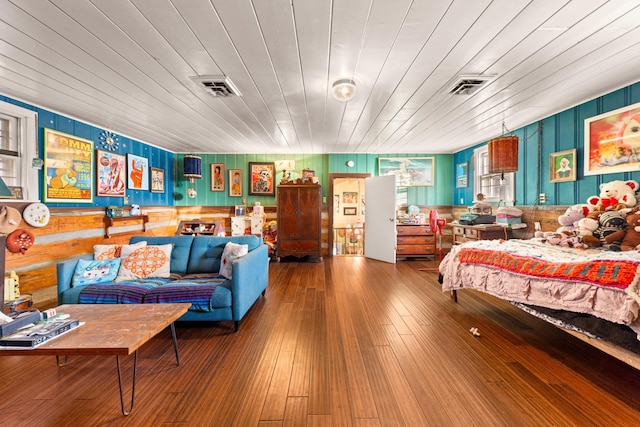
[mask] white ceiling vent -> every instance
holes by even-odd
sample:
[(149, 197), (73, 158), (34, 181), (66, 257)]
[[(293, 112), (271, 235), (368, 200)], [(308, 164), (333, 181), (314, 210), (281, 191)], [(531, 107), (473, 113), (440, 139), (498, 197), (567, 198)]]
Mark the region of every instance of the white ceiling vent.
[(214, 96), (219, 97), (242, 96), (240, 92), (227, 76), (198, 76), (191, 78), (196, 82), (201, 85), (210, 93)]
[(469, 75), (462, 75), (453, 83), (448, 92), (449, 94), (456, 95), (470, 95), (476, 92), (480, 89), (487, 83), (495, 78), (495, 76)]

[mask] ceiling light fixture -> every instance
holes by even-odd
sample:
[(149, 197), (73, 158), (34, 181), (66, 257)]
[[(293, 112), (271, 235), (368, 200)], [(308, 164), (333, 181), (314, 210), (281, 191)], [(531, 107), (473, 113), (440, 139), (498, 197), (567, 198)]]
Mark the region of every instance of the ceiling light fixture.
[(343, 102), (349, 101), (355, 96), (356, 90), (356, 84), (354, 80), (348, 79), (341, 79), (334, 82), (332, 88), (332, 93), (336, 100)]

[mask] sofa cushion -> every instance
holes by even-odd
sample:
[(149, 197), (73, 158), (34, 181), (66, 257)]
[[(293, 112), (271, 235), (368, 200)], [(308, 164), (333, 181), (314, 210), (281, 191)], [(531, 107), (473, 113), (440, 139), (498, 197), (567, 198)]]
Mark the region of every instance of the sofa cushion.
[(170, 269), (171, 273), (185, 274), (187, 271), (187, 267), (189, 262), (191, 247), (193, 242), (194, 236), (190, 235), (183, 235), (181, 236), (133, 236), (130, 240), (131, 244), (142, 241), (146, 241), (148, 245), (158, 245), (173, 244), (171, 255)]
[(111, 259), (120, 258), (122, 248), (126, 246), (129, 250), (128, 246), (142, 247), (147, 245), (146, 241), (137, 242), (135, 245), (122, 245), (118, 244), (100, 245), (93, 245), (94, 253), (94, 260), (106, 260)]
[(246, 244), (249, 252), (263, 244), (262, 240), (258, 237), (254, 235), (244, 235), (242, 236), (197, 236), (194, 238), (187, 270), (188, 274), (209, 273), (218, 273), (220, 270), (220, 262), (225, 245), (230, 241), (237, 244)]
[(79, 259), (72, 278), (71, 287), (78, 286), (101, 283), (108, 282), (112, 282), (116, 277), (118, 273), (121, 261), (119, 257), (114, 259), (100, 260), (91, 260)]
[(130, 252), (125, 248), (122, 249), (121, 256), (122, 259), (119, 272), (115, 281), (118, 282), (129, 281), (137, 279), (154, 278), (170, 278), (170, 263), (173, 244), (167, 244), (165, 245), (148, 245), (134, 250)]
[(221, 257), (221, 261), (219, 274), (224, 277), (228, 279), (232, 279), (232, 264), (234, 260), (243, 256), (248, 253), (248, 245), (244, 244), (237, 244), (231, 241), (226, 244)]

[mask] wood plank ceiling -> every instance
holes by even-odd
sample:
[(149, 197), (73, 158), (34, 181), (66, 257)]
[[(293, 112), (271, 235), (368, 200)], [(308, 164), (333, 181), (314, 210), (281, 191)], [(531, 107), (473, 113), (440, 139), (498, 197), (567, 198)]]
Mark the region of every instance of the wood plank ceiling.
[[(633, 0), (229, 0), (0, 0), (0, 93), (175, 152), (236, 153), (393, 153), (451, 153), (502, 134), (503, 125), (512, 130), (639, 80), (640, 3)], [(192, 78), (198, 76), (227, 76), (243, 96), (214, 97)], [(472, 95), (450, 95), (449, 90), (459, 77), (469, 75), (491, 77), (487, 84)], [(330, 93), (333, 81), (343, 78), (353, 79), (357, 85), (357, 95), (349, 102), (337, 102)]]

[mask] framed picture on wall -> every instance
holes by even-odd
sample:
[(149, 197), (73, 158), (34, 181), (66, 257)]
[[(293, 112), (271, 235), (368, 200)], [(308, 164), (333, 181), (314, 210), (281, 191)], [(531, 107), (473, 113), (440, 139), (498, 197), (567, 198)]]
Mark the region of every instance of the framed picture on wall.
[(640, 167), (640, 159), (638, 155), (640, 151), (640, 135), (637, 131), (640, 127), (640, 103), (631, 105), (586, 119), (584, 123), (584, 175), (594, 175), (632, 171), (637, 171)]
[(45, 128), (44, 133), (44, 202), (61, 203), (93, 203), (94, 155), (94, 145), (93, 141)]
[(434, 157), (404, 157), (382, 158), (378, 158), (379, 176), (396, 175), (396, 185), (400, 187), (423, 186), (434, 186)]
[(124, 197), (126, 188), (126, 159), (124, 155), (117, 154), (109, 151), (97, 150), (96, 153), (96, 180), (97, 184), (96, 191), (96, 196), (119, 197)]
[(266, 162), (249, 162), (249, 195), (275, 195), (274, 176), (275, 167), (273, 162), (270, 163)]
[(242, 169), (229, 169), (228, 172), (229, 188), (228, 195), (231, 197), (241, 197), (243, 193), (242, 190)]
[(148, 159), (146, 158), (131, 154), (127, 154), (127, 175), (128, 179), (127, 188), (137, 190), (149, 190), (149, 172)]
[(463, 162), (456, 165), (456, 188), (466, 188), (468, 185), (468, 162)]
[(343, 215), (347, 216), (348, 215), (357, 215), (357, 207), (344, 207), (343, 210)]
[(153, 167), (151, 167), (151, 192), (158, 193), (164, 193), (164, 169)]
[(553, 153), (550, 154), (550, 182), (555, 182), (576, 181), (576, 149), (567, 150)]
[(225, 190), (225, 167), (224, 163), (210, 163), (211, 181), (211, 191), (217, 192), (221, 192)]

